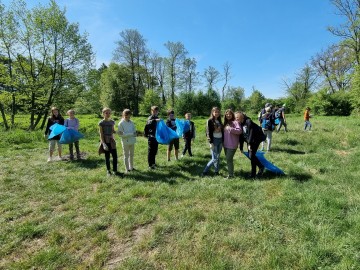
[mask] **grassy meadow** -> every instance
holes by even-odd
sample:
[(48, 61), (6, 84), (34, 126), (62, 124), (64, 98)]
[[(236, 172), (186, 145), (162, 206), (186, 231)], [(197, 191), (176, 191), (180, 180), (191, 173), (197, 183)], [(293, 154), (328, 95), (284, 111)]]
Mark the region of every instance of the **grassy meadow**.
[[(29, 132), (25, 130), (26, 115), (18, 119), (19, 125), (17, 129), (0, 133), (0, 269), (239, 269), (360, 269), (360, 148), (359, 144), (360, 124), (359, 117), (316, 117), (312, 119), (313, 131), (304, 133), (302, 115), (291, 115), (287, 117), (289, 132), (273, 133), (273, 149), (265, 154), (267, 159), (282, 169), (287, 175), (279, 177), (266, 171), (262, 179), (253, 181), (246, 178), (250, 171), (250, 161), (238, 151), (235, 156), (235, 179), (224, 179), (227, 174), (224, 153), (221, 162), (221, 176), (210, 176), (203, 178), (199, 176), (210, 157), (209, 147), (204, 135), (205, 118), (194, 118), (198, 135), (193, 146), (194, 158), (186, 156), (178, 161), (166, 162), (166, 146), (160, 145), (157, 157), (158, 169), (149, 171), (147, 167), (147, 139), (139, 135), (135, 149), (135, 171), (122, 178), (114, 176), (107, 178), (104, 157), (97, 154), (98, 140), (97, 124), (100, 119), (90, 115), (79, 115), (80, 131), (86, 135), (80, 142), (80, 149), (86, 158), (79, 161), (60, 161), (47, 163), (48, 143), (43, 137), (43, 131)], [(120, 139), (118, 139), (119, 171), (124, 171)], [(134, 118), (138, 131), (142, 131), (145, 123), (145, 117)], [(63, 155), (68, 154), (68, 146), (63, 145)]]

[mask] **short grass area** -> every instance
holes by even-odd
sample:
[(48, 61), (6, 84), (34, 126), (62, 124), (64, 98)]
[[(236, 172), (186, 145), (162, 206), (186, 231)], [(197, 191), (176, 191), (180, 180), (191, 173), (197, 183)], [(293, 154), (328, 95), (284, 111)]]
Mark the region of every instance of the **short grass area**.
[[(199, 177), (210, 156), (209, 148), (205, 138), (205, 118), (196, 118), (197, 137), (193, 146), (194, 158), (185, 157), (178, 161), (166, 162), (166, 146), (160, 145), (157, 157), (158, 169), (149, 171), (147, 167), (147, 141), (145, 137), (138, 136), (135, 153), (135, 165), (137, 170), (123, 177), (106, 177), (104, 157), (96, 154), (99, 142), (97, 127), (98, 117), (79, 115), (81, 130), (86, 136), (80, 142), (80, 148), (85, 158), (79, 161), (62, 161), (47, 163), (47, 144), (42, 131), (28, 132), (24, 130), (26, 115), (15, 130), (0, 133), (0, 269), (360, 269), (360, 149), (359, 144), (360, 122), (358, 117), (317, 117), (312, 119), (313, 131), (304, 133), (302, 115), (288, 115), (288, 132), (273, 133), (273, 149), (265, 154), (266, 158), (285, 171), (286, 175), (281, 177), (265, 172), (263, 179), (254, 181), (245, 178), (250, 170), (250, 161), (238, 151), (235, 157), (236, 178), (229, 180), (223, 177), (227, 175), (225, 160), (222, 153), (221, 176)], [(134, 118), (138, 131), (142, 131), (145, 123), (145, 117)], [(118, 139), (119, 169), (123, 171), (121, 144)], [(68, 154), (68, 148), (64, 145), (64, 155)]]

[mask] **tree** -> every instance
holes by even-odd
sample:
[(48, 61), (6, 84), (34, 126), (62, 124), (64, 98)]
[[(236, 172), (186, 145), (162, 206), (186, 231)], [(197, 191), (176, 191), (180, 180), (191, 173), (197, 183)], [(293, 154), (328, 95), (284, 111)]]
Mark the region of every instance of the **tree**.
[(296, 74), (295, 82), (290, 82), (283, 80), (284, 84), (286, 88), (286, 91), (290, 99), (292, 99), (295, 106), (295, 111), (300, 112), (306, 105), (307, 99), (311, 96), (312, 90), (315, 85), (318, 76), (314, 69), (313, 69), (307, 64), (301, 71)]
[[(41, 129), (44, 125), (49, 109), (53, 104), (61, 101), (72, 95), (77, 96), (72, 92), (77, 89), (81, 89), (80, 85), (82, 84), (83, 72), (91, 66), (92, 62), (92, 52), (91, 47), (87, 40), (87, 34), (80, 35), (78, 24), (70, 24), (67, 20), (65, 14), (65, 10), (61, 10), (54, 0), (51, 0), (47, 8), (40, 5), (29, 11), (26, 7), (26, 3), (21, 0), (13, 1), (10, 11), (16, 19), (16, 23), (11, 25), (16, 27), (16, 36), (12, 39), (14, 43), (9, 48), (10, 60), (13, 66), (16, 65), (16, 80), (12, 80), (11, 83), (5, 86), (12, 87), (21, 94), (27, 109), (30, 113), (30, 122), (29, 129), (35, 129), (42, 118)], [(2, 33), (9, 33), (13, 31), (8, 24), (2, 24)], [(5, 45), (6, 40), (1, 39), (0, 42)]]
[(120, 113), (123, 109), (128, 108), (134, 111), (136, 95), (132, 90), (132, 72), (128, 66), (115, 63), (110, 63), (109, 67), (101, 74), (101, 90), (102, 94), (100, 98), (101, 102), (104, 107), (116, 108)]
[(331, 26), (327, 29), (333, 34), (344, 39), (342, 46), (349, 48), (353, 52), (353, 56), (357, 65), (360, 65), (360, 12), (359, 14), (360, 6), (360, 0), (331, 0), (332, 4), (337, 8), (338, 15), (345, 17), (346, 22), (338, 27)]
[(145, 91), (143, 83), (146, 79), (144, 78), (146, 74), (145, 69), (141, 66), (145, 64), (144, 63), (145, 56), (147, 53), (146, 45), (146, 41), (142, 35), (136, 30), (132, 29), (128, 29), (121, 32), (120, 35), (121, 39), (117, 43), (117, 47), (114, 52), (113, 59), (119, 63), (122, 63), (130, 67), (131, 75), (131, 79), (132, 91), (134, 94), (134, 116), (138, 115), (139, 111), (139, 101), (141, 101)]
[(207, 89), (214, 90), (214, 87), (216, 83), (220, 80), (220, 72), (215, 69), (214, 67), (210, 66), (204, 70), (204, 77), (206, 80), (207, 85)]
[(258, 113), (264, 106), (264, 102), (265, 98), (263, 94), (258, 90), (255, 89), (253, 86), (252, 93), (248, 99), (249, 102), (247, 110), (252, 113)]
[(231, 72), (230, 74), (231, 64), (228, 62), (227, 62), (223, 65), (224, 77), (224, 83), (222, 89), (222, 99), (223, 101), (225, 97), (225, 93), (226, 89), (228, 83), (231, 78)]
[(169, 55), (165, 60), (167, 73), (168, 82), (170, 87), (170, 89), (171, 107), (174, 108), (175, 104), (175, 94), (177, 89), (178, 83), (179, 78), (182, 70), (182, 66), (184, 62), (186, 56), (188, 52), (186, 50), (184, 46), (181, 42), (172, 42), (169, 41), (163, 45), (168, 49)]
[(148, 90), (147, 90), (144, 96), (143, 100), (140, 104), (140, 110), (141, 114), (146, 115), (148, 115), (150, 112), (151, 106), (155, 106), (154, 105), (158, 106), (161, 102), (161, 100), (158, 93), (155, 91), (151, 89), (150, 89)]
[(244, 92), (245, 94), (245, 90), (243, 88), (239, 87), (228, 87), (228, 89), (226, 90), (224, 99), (222, 101), (222, 108), (227, 109), (229, 108), (233, 110), (234, 111), (243, 110), (242, 101), (243, 101), (245, 97)]
[(348, 48), (346, 47), (335, 45), (331, 45), (327, 50), (323, 51), (312, 58), (312, 65), (317, 71), (320, 74), (325, 78), (325, 81), (328, 86), (330, 90), (330, 93), (334, 93), (338, 91), (345, 90), (349, 87), (351, 76), (352, 71), (353, 73), (353, 66), (352, 57)]
[(197, 63), (195, 58), (187, 58), (184, 60), (183, 67), (183, 73), (182, 71), (183, 76), (182, 80), (183, 82), (182, 84), (185, 92), (190, 92), (194, 91), (194, 87), (199, 83), (199, 74), (196, 70)]
[(164, 85), (165, 77), (165, 60), (164, 58), (159, 56), (158, 53), (154, 52), (150, 58), (151, 64), (153, 68), (152, 71), (154, 77), (157, 82), (157, 86), (161, 94), (162, 105), (165, 106), (166, 102), (166, 98)]

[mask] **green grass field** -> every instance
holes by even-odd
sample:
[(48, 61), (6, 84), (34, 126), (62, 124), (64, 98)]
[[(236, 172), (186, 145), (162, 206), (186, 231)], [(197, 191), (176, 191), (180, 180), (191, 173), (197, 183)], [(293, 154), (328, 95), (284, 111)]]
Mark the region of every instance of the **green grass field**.
[[(86, 158), (80, 161), (62, 161), (47, 163), (48, 144), (41, 131), (30, 132), (24, 131), (26, 116), (18, 119), (19, 125), (18, 129), (0, 133), (0, 269), (360, 269), (360, 149), (359, 145), (360, 121), (354, 117), (316, 117), (312, 119), (313, 131), (304, 133), (302, 115), (288, 115), (288, 133), (273, 134), (273, 149), (266, 154), (267, 159), (285, 171), (286, 175), (281, 177), (266, 172), (262, 179), (253, 181), (245, 178), (250, 171), (250, 161), (238, 151), (235, 157), (235, 178), (230, 180), (224, 178), (227, 174), (223, 153), (221, 164), (221, 176), (200, 178), (199, 176), (211, 156), (204, 132), (205, 118), (196, 118), (197, 136), (193, 149), (194, 158), (186, 157), (178, 161), (166, 162), (166, 146), (160, 145), (157, 157), (158, 169), (153, 171), (147, 169), (147, 139), (138, 136), (135, 152), (135, 167), (139, 170), (123, 177), (106, 177), (104, 157), (97, 154), (98, 138), (97, 123), (100, 119), (90, 116), (79, 116), (81, 128), (86, 137), (80, 141), (80, 148)], [(138, 131), (143, 131), (145, 118), (134, 118)], [(119, 169), (123, 171), (121, 144), (118, 139)], [(67, 144), (63, 154), (68, 154)]]

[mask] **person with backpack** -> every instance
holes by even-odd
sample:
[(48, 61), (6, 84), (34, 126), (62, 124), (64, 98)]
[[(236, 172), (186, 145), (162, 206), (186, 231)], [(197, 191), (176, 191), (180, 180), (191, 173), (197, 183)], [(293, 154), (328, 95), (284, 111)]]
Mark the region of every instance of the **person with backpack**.
[(258, 114), (258, 120), (260, 124), (261, 127), (262, 121), (262, 115), (265, 114), (265, 111), (267, 107), (273, 108), (271, 107), (273, 106), (269, 103), (266, 103), (265, 105)]
[[(270, 151), (272, 140), (272, 133), (275, 128), (275, 120), (274, 115), (272, 112), (271, 107), (267, 107), (266, 109), (265, 107), (265, 113), (261, 115), (262, 122), (261, 120), (261, 125), (263, 132), (266, 136), (267, 144), (267, 151)], [(264, 147), (265, 141), (263, 141), (262, 144), (262, 149), (260, 150), (264, 151)]]
[[(236, 112), (235, 115), (239, 122), (242, 130), (242, 134), (240, 134), (240, 140), (239, 138), (240, 146), (240, 151), (243, 152), (243, 146), (245, 141), (247, 144), (249, 157), (251, 161), (251, 173), (249, 177), (253, 179), (257, 177), (261, 177), (263, 174), (265, 168), (263, 164), (259, 160), (256, 156), (256, 153), (261, 142), (265, 140), (266, 138), (265, 134), (263, 133), (262, 128), (255, 123), (248, 117), (242, 112)], [(256, 175), (256, 167), (260, 167), (258, 172)]]
[(285, 110), (286, 104), (282, 104), (284, 105), (278, 109), (275, 113), (275, 117), (277, 118), (279, 122), (276, 132), (278, 133), (283, 125), (284, 127), (285, 132), (287, 132), (287, 125), (285, 115)]

